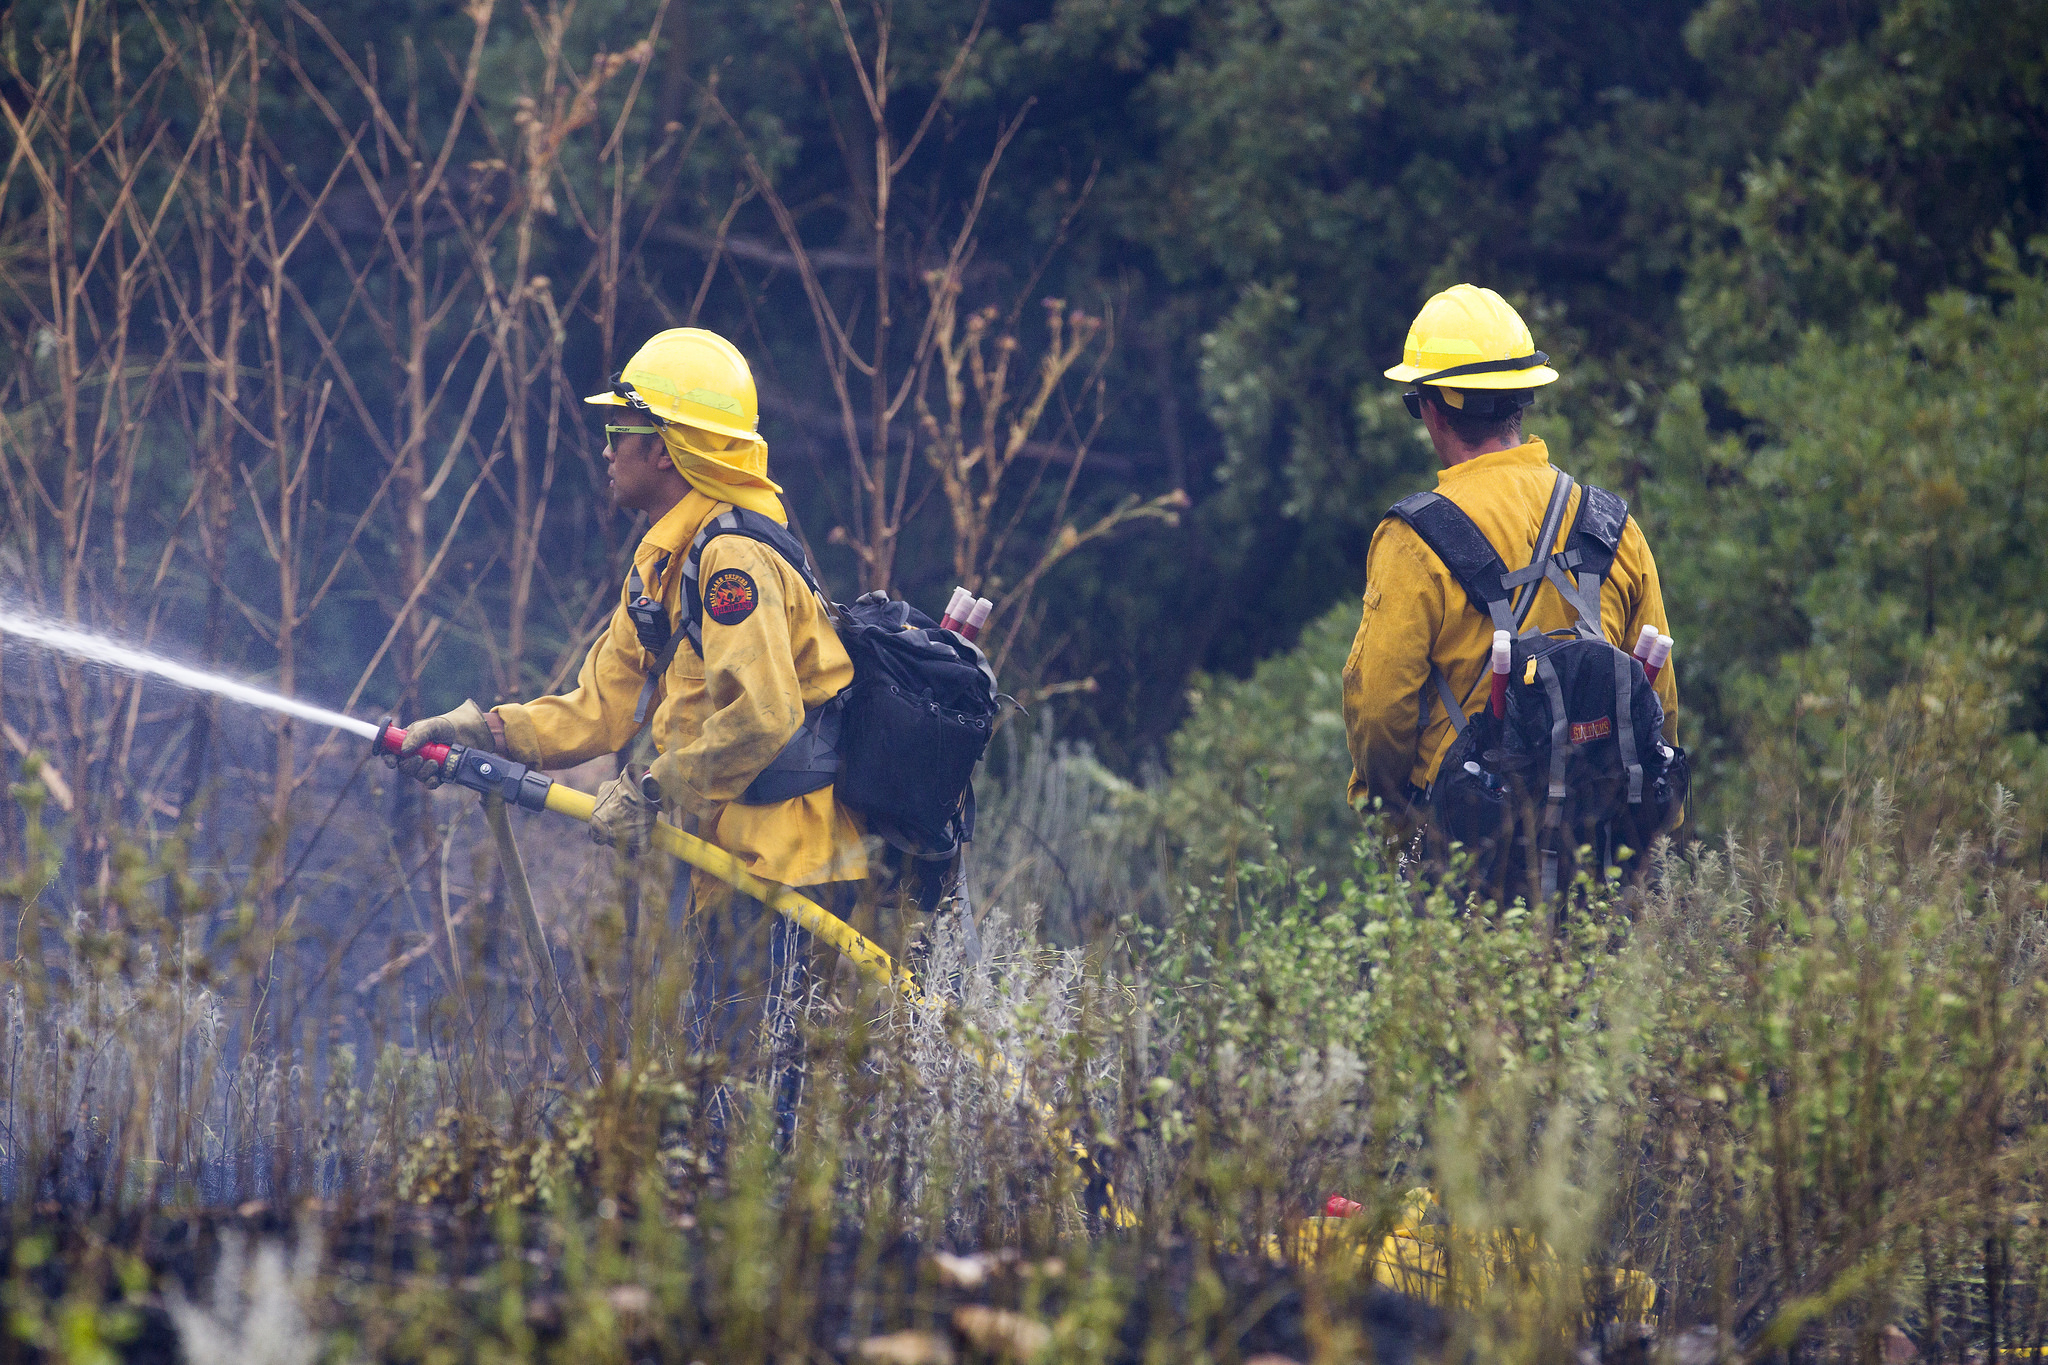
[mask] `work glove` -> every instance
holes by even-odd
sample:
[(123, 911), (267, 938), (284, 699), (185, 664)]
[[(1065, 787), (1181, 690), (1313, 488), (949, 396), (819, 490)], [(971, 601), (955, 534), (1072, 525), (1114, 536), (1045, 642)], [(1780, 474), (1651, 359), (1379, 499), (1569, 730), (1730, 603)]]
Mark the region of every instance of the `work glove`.
[(422, 781), (430, 788), (438, 787), (443, 779), (440, 768), (416, 752), (420, 747), (429, 743), (453, 744), (489, 752), (493, 751), (495, 741), (485, 713), (473, 700), (465, 700), (459, 707), (445, 714), (415, 721), (406, 728), (406, 737), (395, 764), (405, 775)]
[(637, 854), (646, 846), (661, 808), (661, 788), (646, 769), (629, 764), (620, 776), (600, 785), (590, 823), (591, 838), (598, 844), (611, 846), (624, 853)]

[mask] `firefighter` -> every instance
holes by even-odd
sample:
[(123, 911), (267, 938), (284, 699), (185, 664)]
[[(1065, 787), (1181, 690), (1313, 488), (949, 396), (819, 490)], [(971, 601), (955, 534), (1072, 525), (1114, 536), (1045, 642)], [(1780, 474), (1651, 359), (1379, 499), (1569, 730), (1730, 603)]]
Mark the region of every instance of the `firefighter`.
[[(1390, 515), (1379, 525), (1369, 549), (1361, 623), (1343, 670), (1344, 714), (1353, 766), (1348, 793), (1356, 809), (1376, 805), (1395, 818), (1397, 828), (1414, 829), (1424, 821), (1423, 802), (1465, 717), (1487, 704), (1489, 659), (1497, 622), (1473, 604), (1445, 563), (1402, 516)], [(1543, 439), (1523, 433), (1523, 415), (1538, 388), (1559, 379), (1516, 310), (1494, 291), (1462, 283), (1429, 299), (1410, 327), (1401, 363), (1385, 371), (1387, 378), (1409, 384), (1408, 410), (1424, 427), (1440, 464), (1435, 491), (1470, 519), (1510, 570), (1530, 564), (1558, 477)], [(1656, 561), (1633, 516), (1624, 525), (1599, 600), (1600, 629), (1608, 641), (1627, 651), (1646, 626), (1668, 632)], [(1574, 620), (1561, 593), (1538, 581), (1526, 625), (1544, 631), (1565, 628)], [(1655, 679), (1667, 743), (1676, 743), (1676, 672), (1667, 665)], [(1561, 549), (1586, 490), (1574, 486), (1564, 506), (1556, 549)], [(1439, 698), (1457, 701), (1463, 714), (1454, 717)]]
[[(791, 886), (844, 918), (868, 872), (863, 828), (827, 783), (784, 800), (741, 800), (815, 710), (850, 684), (854, 671), (824, 602), (783, 555), (758, 539), (720, 534), (703, 544), (694, 583), (687, 578), (690, 547), (711, 520), (737, 507), (787, 525), (780, 486), (769, 478), (755, 383), (745, 358), (728, 340), (704, 329), (676, 327), (648, 339), (606, 391), (584, 399), (607, 410), (605, 454), (614, 504), (649, 519), (608, 626), (588, 652), (572, 692), (484, 709), (473, 701), (406, 727), (403, 768), (431, 783), (436, 776), (415, 751), (433, 741), (486, 749), (537, 768), (562, 769), (625, 748), (645, 726), (658, 754), (646, 774), (630, 768), (598, 789), (591, 837), (627, 852), (639, 851), (661, 809), (736, 856), (754, 875)], [(700, 872), (694, 877), (695, 923), (704, 937), (694, 984), (699, 1043), (765, 1061), (785, 1132), (792, 1119), (799, 1076), (795, 1028), (811, 988), (813, 948), (808, 933)], [(685, 638), (686, 592), (701, 592), (701, 642)]]

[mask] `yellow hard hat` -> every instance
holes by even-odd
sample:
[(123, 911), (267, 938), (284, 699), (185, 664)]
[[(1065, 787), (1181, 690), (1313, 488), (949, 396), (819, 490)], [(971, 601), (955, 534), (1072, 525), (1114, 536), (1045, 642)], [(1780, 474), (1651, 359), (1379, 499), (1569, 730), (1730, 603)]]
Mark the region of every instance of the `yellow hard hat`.
[(1535, 349), (1529, 328), (1514, 308), (1495, 291), (1461, 283), (1430, 298), (1412, 323), (1405, 342), (1402, 363), (1385, 371), (1385, 377), (1398, 381), (1470, 389), (1519, 390), (1549, 384), (1561, 376), (1547, 364), (1548, 355)]
[(758, 396), (750, 368), (738, 349), (719, 334), (700, 328), (672, 328), (656, 334), (641, 347), (613, 381), (610, 391), (586, 397), (585, 403), (633, 407), (669, 422), (745, 441), (758, 440)]

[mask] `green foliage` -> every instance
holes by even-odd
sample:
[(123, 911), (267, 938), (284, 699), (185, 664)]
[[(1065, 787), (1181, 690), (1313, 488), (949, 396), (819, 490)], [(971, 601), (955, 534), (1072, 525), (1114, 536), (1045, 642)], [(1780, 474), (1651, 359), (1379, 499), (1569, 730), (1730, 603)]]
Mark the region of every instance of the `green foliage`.
[[(1244, 1311), (1219, 1266), (1278, 1250), (1331, 1189), (1365, 1202), (1362, 1241), (1389, 1228), (1422, 1183), (1467, 1290), (1451, 1358), (1561, 1359), (1621, 1269), (1655, 1277), (1665, 1324), (1714, 1323), (1729, 1358), (1873, 1359), (1890, 1322), (1945, 1359), (2040, 1338), (2048, 1052), (2039, 808), (2048, 791), (2043, 635), (2048, 203), (2048, 9), (1944, 0), (1566, 6), (1546, 0), (1063, 2), (996, 15), (926, 148), (934, 170), (903, 198), (912, 233), (942, 238), (980, 172), (993, 122), (1037, 100), (984, 217), (976, 282), (1024, 279), (1061, 231), (1072, 240), (1045, 287), (1119, 306), (1100, 498), (1186, 484), (1202, 503), (1189, 527), (1063, 579), (1049, 631), (1109, 684), (1093, 730), (1126, 777), (1042, 731), (1018, 740), (988, 801), (971, 877), (989, 952), (973, 963), (949, 926), (928, 963), (958, 1008), (906, 1016), (843, 986), (813, 1032), (805, 1120), (790, 1150), (673, 1024), (685, 952), (664, 941), (628, 961), (622, 904), (589, 905), (575, 977), (608, 1070), (559, 1069), (517, 985), (458, 968), (361, 1076), (353, 1047), (268, 1033), (260, 983), (290, 936), (258, 894), (192, 873), (182, 837), (151, 858), (114, 846), (75, 896), (38, 758), (23, 763), (0, 888), (13, 956), (0, 970), (7, 1066), (8, 1339), (52, 1359), (111, 1360), (174, 1292), (125, 1217), (172, 1202), (276, 1192), (374, 1234), (374, 1256), (307, 1254), (308, 1276), (226, 1295), (251, 1322), (307, 1321), (335, 1360), (764, 1359), (849, 1349), (810, 1330), (850, 1299), (879, 1327), (938, 1332), (936, 1244), (1009, 1251), (1008, 1304), (1051, 1333), (1050, 1360), (1105, 1359), (1140, 1305), (1171, 1304), (1149, 1358), (1233, 1358)], [(1671, 854), (1643, 887), (1581, 886), (1564, 916), (1465, 904), (1448, 887), (1405, 882), (1347, 807), (1339, 684), (1371, 522), (1431, 464), (1383, 369), (1423, 295), (1463, 277), (1506, 289), (1567, 375), (1531, 419), (1564, 466), (1627, 492), (1659, 554), (1699, 773), (1694, 830), (1737, 836)], [(814, 239), (863, 250), (858, 93), (827, 9), (776, 2), (669, 16), (625, 141), (655, 174), (615, 182), (580, 141), (564, 152), (525, 278), (564, 293), (594, 259), (585, 208), (676, 195), (622, 271), (619, 311), (572, 306), (573, 368), (695, 307), (757, 355), (780, 469), (815, 523), (831, 524), (837, 466), (817, 457), (818, 348), (760, 203), (732, 204), (733, 150), (699, 115), (714, 83)], [(19, 518), (0, 568), (12, 583), (72, 563), (92, 591), (130, 595), (185, 525), (187, 431), (139, 442), (133, 484), (90, 505), (153, 508), (114, 567)], [(468, 40), (459, 10), (364, 6), (321, 12), (440, 128), (452, 99), (439, 54)], [(960, 1039), (1004, 1046), (1069, 1129), (1092, 1139), (1140, 1227), (1095, 1238), (1041, 1118), (960, 1054)], [(497, 27), (479, 119), (458, 155), (481, 202), (541, 71), (524, 29)], [(498, 599), (499, 508), (452, 547), (464, 584), (432, 686), (454, 686)], [(10, 450), (53, 448), (55, 370), (18, 287), (0, 309), (17, 374)], [(934, 84), (975, 7), (950, 1), (897, 16), (898, 111)], [(547, 574), (602, 585), (611, 534), (566, 455)], [(297, 686), (340, 695), (389, 612), (309, 623)], [(322, 183), (337, 146), (317, 111), (281, 98), (260, 111), (278, 162)], [(1356, 1345), (1333, 1295), (1357, 1270), (1342, 1256), (1288, 1280), (1329, 1360)], [(263, 527), (222, 512), (219, 573), (261, 635)], [(0, 42), (25, 74), (68, 27), (49, 3), (12, 10)], [(649, 21), (644, 8), (579, 6), (566, 70)], [(0, 259), (12, 284), (45, 266), (27, 173)], [(334, 251), (293, 276), (312, 310), (359, 316)], [(336, 582), (367, 604), (396, 552), (373, 536)], [(161, 593), (169, 635), (210, 581), (176, 554)], [(321, 487), (312, 524), (352, 525), (375, 479)], [(750, 272), (705, 275), (703, 248), (728, 210)], [(82, 1236), (32, 1223), (42, 1197), (93, 1205)], [(536, 654), (575, 653), (575, 612), (535, 621)], [(1186, 701), (1165, 774), (1128, 778)], [(363, 364), (369, 410), (391, 409), (398, 367)], [(336, 214), (363, 242), (361, 189), (347, 180)], [(314, 87), (348, 89), (309, 38)], [(1479, 1273), (1506, 1246), (1528, 1283)], [(461, 454), (443, 496), (461, 493), (482, 448)], [(343, 351), (379, 354), (353, 321)], [(1099, 164), (1083, 217), (1063, 216)]]
[[(2048, 894), (2011, 795), (1968, 806), (1966, 749), (1998, 726), (1997, 696), (1953, 677), (1886, 698), (1890, 728), (1843, 728), (1857, 786), (1823, 786), (1830, 817), (1779, 861), (1746, 844), (1669, 859), (1646, 887), (1579, 884), (1561, 914), (1465, 903), (1453, 886), (1404, 879), (1369, 830), (1309, 864), (1285, 851), (1335, 837), (1258, 825), (1258, 805), (1301, 819), (1309, 764), (1220, 798), (1243, 835), (1226, 877), (1190, 858), (1126, 889), (1114, 929), (1077, 916), (1083, 947), (1052, 952), (1004, 913), (1011, 880), (993, 866), (979, 962), (943, 920), (926, 971), (958, 992), (948, 1011), (893, 1011), (844, 988), (810, 1022), (805, 1114), (793, 1145), (778, 1153), (760, 1091), (735, 1084), (724, 1120), (707, 1101), (738, 1078), (676, 1046), (667, 947), (618, 965), (593, 948), (593, 985), (626, 971), (651, 1017), (635, 1026), (636, 1065), (609, 1064), (594, 1084), (502, 1057), (471, 1067), (460, 1010), (426, 1016), (427, 1048), (386, 1047), (366, 1084), (341, 1050), (311, 1112), (293, 1109), (267, 1035), (225, 1068), (217, 1035), (197, 1034), (183, 1055), (190, 1074), (232, 1071), (232, 1084), (185, 1089), (183, 1119), (137, 1100), (160, 1085), (177, 999), (140, 993), (94, 1016), (119, 976), (82, 969), (97, 946), (79, 933), (48, 942), (43, 970), (11, 965), (5, 1019), (33, 1067), (15, 1069), (19, 1170), (62, 1154), (79, 1057), (98, 1055), (102, 1167), (56, 1168), (73, 1189), (97, 1179), (112, 1211), (147, 1205), (152, 1132), (192, 1131), (206, 1162), (277, 1143), (260, 1178), (328, 1194), (305, 1215), (340, 1220), (332, 1253), (304, 1225), (293, 1277), (221, 1254), (211, 1329), (184, 1315), (179, 1330), (244, 1342), (296, 1312), (337, 1359), (780, 1358), (853, 1301), (877, 1330), (928, 1330), (935, 1262), (894, 1248), (959, 1244), (1012, 1254), (1001, 1302), (1051, 1333), (1053, 1360), (1104, 1360), (1139, 1306), (1168, 1291), (1181, 1306), (1145, 1338), (1161, 1352), (1207, 1350), (1249, 1311), (1225, 1269), (1314, 1253), (1296, 1231), (1331, 1191), (1365, 1204), (1346, 1234), (1370, 1244), (1399, 1221), (1461, 1290), (1451, 1358), (1550, 1360), (1646, 1274), (1666, 1324), (1720, 1323), (1739, 1349), (1798, 1341), (1816, 1359), (1852, 1359), (1887, 1321), (1949, 1351), (2034, 1331), (2044, 1306), (2017, 1288), (2048, 1252), (2029, 1222), (2048, 1117)], [(88, 1234), (14, 1239), (7, 1304), (18, 1331), (115, 1350), (163, 1274), (116, 1216)], [(1004, 1048), (1070, 1131), (1088, 1134), (1138, 1227), (1099, 1238), (1078, 1214), (1079, 1182), (1033, 1105), (1021, 1105), (958, 1049), (962, 1040)], [(1270, 746), (1290, 705), (1320, 687), (1296, 658), (1197, 707), (1218, 766), (1259, 762), (1243, 732), (1259, 719)], [(1107, 839), (1100, 805), (1050, 800), (1060, 781), (1024, 771), (989, 818), (1032, 817), (1055, 852)], [(1360, 1265), (1348, 1249), (1289, 1272), (1318, 1331), (1343, 1336)], [(1142, 867), (1159, 844), (1160, 798), (1096, 857)], [(448, 1230), (409, 1242), (404, 1269), (360, 1252), (356, 1228)], [(518, 1027), (520, 1003), (470, 979), (464, 1005)], [(1945, 817), (1916, 825), (1892, 793), (1949, 792)], [(1026, 766), (1087, 763), (1046, 743), (1021, 754)], [(1191, 1277), (1166, 1290), (1153, 1278), (1162, 1258)], [(130, 877), (148, 889), (167, 869), (140, 860)], [(318, 1130), (318, 1153), (292, 1149), (289, 1134)]]
[(1242, 864), (1231, 885), (1194, 892), (1164, 929), (1132, 923), (1133, 952), (1160, 1022), (1154, 1036), (1174, 1108), (1157, 1121), (1162, 1140), (1216, 1144), (1249, 1157), (1258, 1148), (1284, 1157), (1274, 1166), (1248, 1158), (1238, 1176), (1271, 1169), (1270, 1199), (1330, 1182), (1371, 1185), (1427, 1170), (1439, 1104), (1475, 1088), (1531, 1076), (1548, 1100), (1599, 1098), (1610, 1086), (1617, 1015), (1624, 1021), (1619, 1048), (1629, 1050), (1626, 998), (1637, 987), (1626, 922), (1594, 887), (1560, 930), (1524, 905), (1493, 913), (1467, 903), (1448, 886), (1418, 887), (1397, 874), (1373, 839), (1360, 839), (1338, 887), (1286, 862)]
[(1811, 330), (1784, 364), (1736, 366), (1725, 375), (1725, 394), (1749, 425), (1739, 434), (1713, 435), (1704, 419), (1697, 390), (1681, 390), (1659, 428), (1660, 474), (1649, 501), (1667, 530), (1658, 547), (1672, 618), (1702, 646), (1680, 656), (1688, 706), (1704, 713), (1704, 728), (1772, 772), (1801, 716), (1836, 711), (1852, 697), (1879, 697), (1912, 675), (1942, 680), (1924, 690), (1943, 695), (1951, 682), (1997, 690), (2001, 714), (1970, 756), (1985, 761), (2002, 752), (1999, 731), (2040, 725), (2044, 692), (2038, 642), (2048, 559), (2036, 530), (2048, 508), (2048, 403), (2038, 379), (2048, 357), (2048, 272), (2022, 269), (2016, 253), (2003, 248), (1993, 263), (2001, 301), (1953, 292), (1930, 299), (1925, 317), (1909, 322), (1890, 309), (1874, 310), (1846, 335)]
[(1782, 357), (1799, 346), (1809, 327), (1851, 328), (1874, 303), (1918, 314), (1928, 297), (1955, 287), (1983, 288), (2000, 270), (1989, 256), (2000, 233), (2020, 241), (2048, 225), (2048, 150), (2041, 135), (2048, 90), (2048, 19), (2037, 6), (1926, 0), (1762, 8), (1748, 0), (1711, 0), (1690, 21), (1687, 41), (1701, 60), (1722, 72), (1730, 110), (1761, 115), (1761, 136), (1738, 175), (1702, 186), (1700, 245), (1689, 264), (1684, 301), (1695, 350), (1712, 363)]
[(1360, 607), (1341, 603), (1310, 625), (1296, 649), (1262, 662), (1247, 679), (1202, 676), (1188, 695), (1189, 717), (1175, 734), (1170, 751), (1170, 770), (1163, 780), (1133, 794), (1131, 800), (1152, 834), (1194, 884), (1234, 868), (1240, 860), (1276, 858), (1330, 868), (1345, 866), (1360, 823), (1344, 802), (1350, 762), (1341, 708), (1341, 669), (1357, 627)]

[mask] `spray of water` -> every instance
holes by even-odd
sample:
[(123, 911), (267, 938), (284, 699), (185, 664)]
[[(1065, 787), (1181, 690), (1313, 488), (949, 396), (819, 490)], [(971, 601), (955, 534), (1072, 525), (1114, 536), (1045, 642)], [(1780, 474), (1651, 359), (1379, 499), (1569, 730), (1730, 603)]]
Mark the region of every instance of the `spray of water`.
[(153, 676), (189, 689), (206, 692), (272, 712), (295, 717), (367, 738), (376, 736), (375, 725), (232, 679), (191, 667), (100, 636), (0, 607), (0, 637), (27, 640), (54, 651), (132, 673)]

